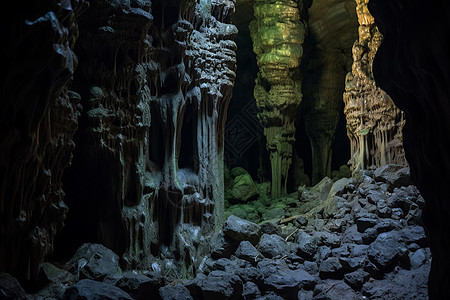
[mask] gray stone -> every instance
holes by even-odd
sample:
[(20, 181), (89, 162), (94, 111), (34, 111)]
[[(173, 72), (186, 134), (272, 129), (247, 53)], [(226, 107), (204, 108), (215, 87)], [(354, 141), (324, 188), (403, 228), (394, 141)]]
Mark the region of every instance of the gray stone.
[(211, 257), (215, 259), (224, 258), (228, 258), (234, 253), (237, 248), (239, 243), (226, 236), (225, 235), (222, 230), (219, 231), (214, 233), (211, 238), (210, 240), (211, 250)]
[(336, 279), (340, 279), (343, 277), (344, 273), (344, 269), (339, 260), (337, 257), (330, 257), (322, 262), (319, 267), (319, 275), (321, 279), (330, 279), (328, 278)]
[(248, 241), (242, 241), (239, 245), (235, 253), (235, 256), (241, 259), (245, 260), (249, 262), (254, 266), (256, 266), (257, 262), (261, 260), (264, 256)]
[(371, 218), (361, 217), (356, 220), (356, 223), (358, 232), (362, 233), (366, 231), (366, 229), (374, 227), (377, 224), (378, 220)]
[(363, 266), (363, 265), (365, 258), (364, 256), (361, 256), (357, 257), (339, 257), (339, 261), (344, 269), (349, 272), (353, 271)]
[(132, 300), (133, 298), (127, 293), (119, 288), (106, 283), (96, 281), (88, 279), (83, 279), (77, 283), (67, 288), (64, 294), (63, 299), (72, 300), (78, 300), (82, 299), (87, 300), (107, 299), (116, 300)]
[(312, 260), (316, 252), (318, 247), (316, 242), (311, 235), (310, 235), (303, 231), (301, 231), (297, 234), (296, 239), (297, 244), (298, 242), (298, 255), (302, 257), (307, 260)]
[[(175, 284), (173, 285), (167, 285), (159, 289), (159, 294), (162, 300), (177, 300), (182, 299), (189, 300), (194, 299), (190, 294), (189, 290), (184, 286), (180, 284)], [(151, 295), (152, 294), (148, 294), (146, 298), (147, 300), (149, 295)]]
[(294, 224), (298, 226), (298, 227), (302, 227), (307, 225), (308, 224), (308, 220), (302, 215), (299, 216), (294, 219)]
[(397, 262), (403, 245), (399, 242), (400, 238), (399, 234), (393, 231), (385, 233), (381, 233), (373, 243), (369, 246), (368, 255), (369, 259), (381, 270), (388, 270), (393, 268)]
[(344, 282), (345, 282), (352, 288), (356, 291), (360, 291), (364, 283), (367, 282), (370, 277), (370, 274), (362, 270), (358, 270), (351, 273), (345, 274), (344, 277)]
[(226, 237), (228, 237), (237, 242), (240, 242), (244, 240), (250, 241), (255, 246), (258, 244), (261, 233), (261, 227), (256, 224), (240, 218), (233, 215), (231, 215), (225, 222), (223, 226), (223, 232)]
[(269, 234), (276, 234), (281, 235), (281, 227), (275, 222), (270, 221), (266, 222), (261, 225), (261, 229), (262, 233)]
[(147, 299), (148, 295), (157, 294), (160, 287), (164, 286), (164, 279), (160, 274), (156, 273), (149, 273), (149, 276), (128, 271), (129, 272), (124, 272), (122, 276), (114, 285), (118, 287), (131, 295), (133, 299), (142, 300)]
[(257, 285), (254, 283), (250, 281), (249, 281), (245, 283), (244, 282), (242, 296), (244, 300), (250, 299), (254, 299), (262, 295)]
[(418, 268), (426, 262), (427, 258), (424, 249), (419, 249), (413, 253), (410, 253), (409, 257), (410, 259), (410, 264), (413, 269), (417, 269)]
[(361, 244), (362, 242), (362, 236), (360, 232), (358, 232), (357, 225), (355, 224), (346, 229), (346, 230), (343, 235), (342, 239), (342, 243), (350, 243)]
[(404, 241), (408, 244), (415, 243), (422, 247), (424, 247), (428, 245), (428, 239), (426, 235), (425, 231), (423, 227), (418, 225), (411, 225), (413, 226), (408, 226), (401, 230), (401, 235)]
[(106, 275), (119, 272), (119, 258), (114, 252), (100, 244), (84, 243), (77, 251), (68, 263), (68, 264), (75, 273), (79, 273), (80, 278), (84, 278), (101, 281), (105, 278)]
[(288, 245), (282, 237), (278, 235), (272, 234), (273, 235), (263, 234), (261, 238), (258, 246), (258, 250), (266, 257), (271, 258), (288, 254), (290, 249)]
[(400, 165), (389, 164), (378, 168), (374, 172), (375, 180), (379, 181), (384, 182), (388, 184), (388, 191), (392, 192), (396, 188), (403, 186), (407, 186), (411, 184), (409, 173), (409, 168), (404, 166)]
[(202, 291), (203, 298), (206, 300), (233, 299), (239, 299), (242, 293), (242, 287), (243, 285), (241, 279), (237, 276), (224, 271), (213, 271), (208, 274), (206, 278), (202, 280), (200, 287)]

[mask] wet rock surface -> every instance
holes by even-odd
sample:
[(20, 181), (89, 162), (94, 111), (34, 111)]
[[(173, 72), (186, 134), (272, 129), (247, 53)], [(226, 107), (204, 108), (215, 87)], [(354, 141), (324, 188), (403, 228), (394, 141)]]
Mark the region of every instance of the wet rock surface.
[[(66, 265), (59, 268), (46, 265), (47, 278), (53, 283), (60, 281), (65, 283), (65, 287), (53, 291), (53, 297), (85, 295), (86, 299), (91, 299), (100, 292), (106, 300), (112, 294), (123, 299), (144, 299), (150, 294), (159, 299), (400, 299), (427, 299), (427, 280), (430, 266), (431, 256), (425, 232), (418, 218), (408, 218), (412, 210), (423, 208), (423, 200), (414, 185), (396, 187), (389, 193), (390, 182), (377, 180), (374, 171), (361, 171), (352, 178), (346, 180), (345, 186), (332, 194), (333, 188), (311, 188), (308, 192), (311, 200), (317, 205), (294, 219), (283, 216), (256, 224), (233, 215), (227, 219), (221, 231), (207, 241), (213, 249), (229, 249), (218, 256), (212, 253), (204, 258), (193, 279), (188, 280), (162, 274), (160, 270), (138, 270), (121, 272), (116, 261), (117, 257), (113, 252), (100, 245), (92, 244), (83, 245)], [(400, 208), (403, 217), (397, 218), (377, 213), (377, 204), (382, 201), (392, 210)], [(330, 202), (330, 196), (343, 198), (328, 208), (335, 211), (333, 217), (324, 218), (324, 205)], [(302, 209), (303, 204), (297, 197), (297, 204), (289, 214)], [(105, 274), (91, 277), (96, 280), (83, 279), (88, 274)], [(52, 289), (46, 289), (46, 296), (52, 296)], [(100, 260), (110, 264), (99, 265)]]

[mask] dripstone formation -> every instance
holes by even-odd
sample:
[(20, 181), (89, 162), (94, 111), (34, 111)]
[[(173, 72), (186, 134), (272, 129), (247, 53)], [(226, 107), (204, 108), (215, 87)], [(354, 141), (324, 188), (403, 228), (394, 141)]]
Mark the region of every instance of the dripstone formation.
[(254, 91), (257, 107), (262, 111), (257, 115), (263, 126), (267, 142), (266, 146), (270, 154), (272, 178), (272, 197), (277, 198), (286, 193), (287, 176), (292, 160), (292, 147), (295, 131), (294, 123), (299, 105), (302, 99), (301, 86), (301, 78), (299, 70), (300, 61), (303, 54), (303, 49), (302, 45), (305, 37), (306, 28), (305, 15), (302, 2), (289, 0), (277, 1), (270, 1), (256, 0), (254, 7), (255, 20), (250, 24), (250, 29), (254, 51), (257, 55), (257, 59), (259, 70)]
[(197, 246), (204, 235), (223, 223), (223, 168), (223, 130), (227, 108), (235, 78), (235, 44), (232, 40), (237, 32), (236, 26), (230, 24), (234, 8), (234, 1), (160, 1), (120, 2), (103, 0), (93, 2), (90, 8), (80, 20), (80, 28), (84, 34), (76, 46), (81, 60), (74, 83), (82, 98), (83, 112), (76, 141), (77, 145), (73, 166), (65, 179), (70, 193), (67, 199), (70, 208), (67, 234), (82, 234), (75, 239), (101, 243), (119, 254), (125, 268), (159, 269), (172, 276), (185, 277), (193, 274), (206, 250)]
[(346, 76), (344, 99), (345, 107), (344, 111), (347, 119), (347, 132), (351, 145), (351, 157), (350, 164), (354, 170), (365, 169), (372, 165), (377, 166), (393, 163), (406, 165), (401, 132), (405, 121), (403, 112), (395, 106), (388, 94), (376, 85), (372, 72), (372, 64), (383, 37), (374, 23), (374, 19), (368, 10), (369, 0), (356, 0), (357, 5), (356, 9), (359, 25), (358, 32), (359, 38), (355, 42), (352, 49), (353, 59), (352, 71)]
[(31, 284), (37, 279), (40, 265), (46, 256), (53, 251), (53, 243), (55, 235), (62, 227), (67, 213), (61, 179), (64, 171), (70, 164), (74, 143), (72, 139), (78, 124), (80, 96), (70, 88), (71, 77), (77, 65), (78, 61), (73, 49), (79, 34), (76, 18), (88, 5), (83, 1), (47, 1), (38, 4), (11, 3), (10, 9), (3, 9), (1, 14), (2, 24), (1, 38), (3, 45), (0, 57), (2, 68), (0, 84), (0, 97), (1, 101), (0, 122), (0, 270), (10, 272), (24, 283)]

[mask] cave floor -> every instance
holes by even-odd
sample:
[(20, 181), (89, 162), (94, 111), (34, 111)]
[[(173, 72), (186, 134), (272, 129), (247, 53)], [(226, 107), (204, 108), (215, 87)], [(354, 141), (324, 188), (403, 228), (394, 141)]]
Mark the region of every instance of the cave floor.
[[(244, 206), (252, 203), (228, 205), (226, 213), (228, 217), (222, 229), (207, 239), (211, 252), (199, 265), (194, 279), (174, 279), (155, 271), (119, 271), (117, 255), (99, 244), (85, 244), (67, 264), (65, 270), (45, 262), (47, 286), (36, 294), (28, 294), (26, 298), (37, 299), (229, 299), (427, 299), (427, 283), (431, 260), (428, 242), (420, 217), (424, 202), (416, 187), (409, 183), (409, 169), (394, 165), (389, 165), (373, 170), (364, 170), (354, 173), (352, 178), (344, 178), (334, 181), (327, 177), (313, 188), (300, 187), (298, 192), (271, 202), (263, 212), (254, 206), (255, 213), (260, 219), (246, 220), (232, 213), (250, 209)], [(85, 260), (83, 254), (90, 253), (91, 259)]]

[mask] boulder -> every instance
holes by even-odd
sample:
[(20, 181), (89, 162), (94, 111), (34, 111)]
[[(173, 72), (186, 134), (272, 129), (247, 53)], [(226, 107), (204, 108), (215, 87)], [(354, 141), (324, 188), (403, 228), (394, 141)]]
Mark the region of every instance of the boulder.
[(159, 274), (155, 273), (149, 274), (149, 276), (128, 271), (123, 273), (122, 277), (114, 285), (128, 293), (136, 300), (143, 300), (148, 298), (148, 295), (154, 295), (158, 294), (158, 289), (164, 285), (164, 279)]
[[(261, 260), (264, 256), (248, 241), (242, 241), (239, 245), (234, 255), (239, 258), (245, 260), (249, 262), (254, 266), (256, 266), (257, 262)], [(261, 245), (261, 240), (260, 243)]]
[(235, 177), (233, 186), (231, 190), (231, 196), (229, 200), (231, 204), (232, 203), (246, 202), (254, 199), (258, 197), (259, 193), (258, 189), (250, 175), (248, 174), (243, 174)]
[(290, 249), (287, 243), (281, 236), (274, 234), (269, 235), (267, 234), (263, 234), (260, 240), (258, 247), (259, 252), (265, 256), (266, 257), (271, 258), (280, 256), (280, 257), (286, 254), (288, 254)]
[(100, 281), (104, 279), (106, 275), (119, 272), (120, 270), (118, 256), (114, 252), (100, 244), (84, 243), (77, 251), (68, 263), (74, 273), (79, 273), (80, 278), (85, 278)]
[(296, 238), (296, 242), (298, 245), (297, 254), (307, 260), (312, 260), (316, 252), (318, 247), (317, 245), (317, 241), (310, 235), (303, 231), (301, 231), (297, 234)]
[(223, 226), (223, 232), (225, 236), (238, 243), (245, 240), (250, 241), (253, 245), (257, 245), (259, 241), (261, 234), (261, 227), (258, 225), (249, 221), (245, 220), (233, 215), (231, 215), (225, 222)]
[[(160, 288), (159, 289), (159, 294), (162, 300), (180, 300), (178, 299), (189, 300), (194, 299), (190, 294), (189, 290), (184, 286), (180, 284), (176, 284), (172, 285), (167, 285)], [(147, 298), (148, 300), (148, 294), (147, 296), (146, 300)]]
[(344, 269), (339, 260), (337, 257), (330, 257), (322, 262), (319, 267), (319, 275), (321, 279), (340, 279), (343, 277), (345, 269)]
[(393, 268), (397, 262), (402, 248), (404, 248), (403, 244), (399, 242), (400, 236), (397, 232), (393, 231), (389, 231), (391, 232), (381, 233), (376, 239), (369, 247), (368, 252), (368, 256), (371, 262), (375, 264), (380, 270), (387, 271)]
[(119, 288), (103, 282), (100, 282), (88, 279), (82, 279), (77, 283), (67, 288), (63, 296), (63, 299), (70, 300), (78, 300), (82, 299), (87, 300), (95, 300), (100, 299), (109, 300), (132, 300), (133, 298), (127, 293)]
[(206, 278), (201, 282), (200, 286), (204, 300), (219, 300), (238, 299), (241, 297), (243, 286), (241, 279), (236, 275), (223, 271), (213, 271), (208, 274)]

